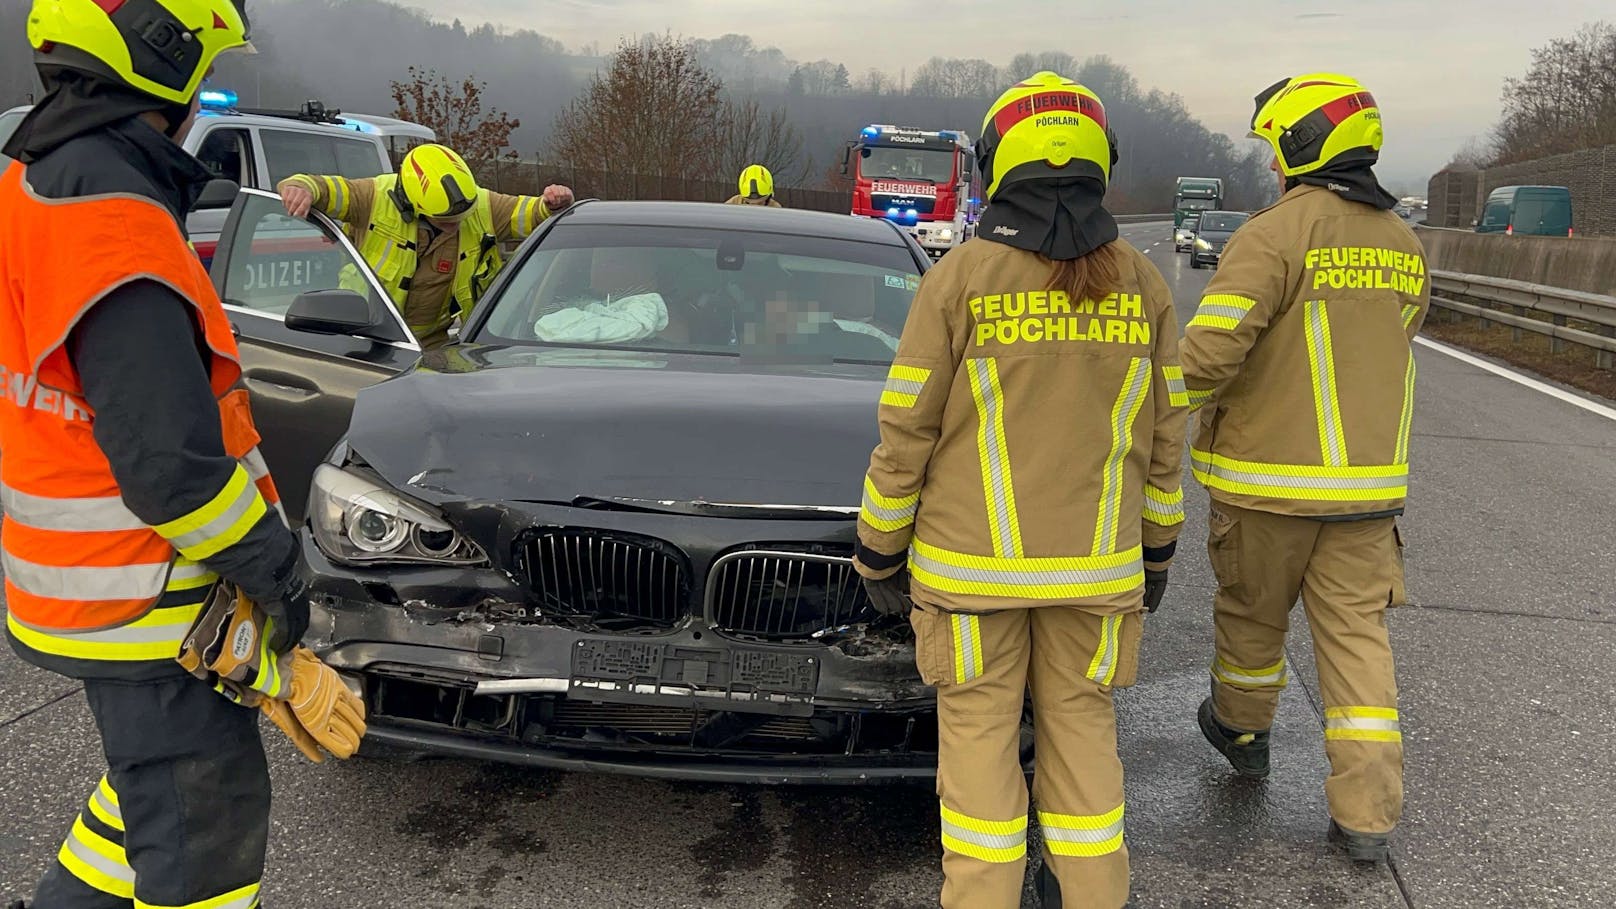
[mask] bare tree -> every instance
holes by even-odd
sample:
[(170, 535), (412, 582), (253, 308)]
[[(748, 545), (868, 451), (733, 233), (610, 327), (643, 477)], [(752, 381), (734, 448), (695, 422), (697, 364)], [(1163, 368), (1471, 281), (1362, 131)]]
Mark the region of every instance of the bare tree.
[(1006, 84), (1022, 81), (1039, 72), (1051, 71), (1068, 78), (1074, 78), (1079, 66), (1071, 54), (1061, 51), (1045, 51), (1040, 53), (1025, 52), (1016, 55), (1005, 69), (1004, 76)]
[(1495, 127), (1496, 163), (1505, 163), (1616, 143), (1616, 26), (1604, 22), (1586, 26), (1571, 38), (1558, 39), (1532, 51), (1532, 64), (1525, 75), (1505, 81), (1503, 100), (1509, 114)]
[(992, 98), (1001, 91), (1001, 80), (997, 68), (985, 60), (933, 57), (917, 69), (910, 91), (910, 95), (939, 98)]
[(707, 178), (717, 164), (724, 137), (723, 103), (718, 79), (700, 65), (695, 44), (664, 36), (619, 45), (604, 73), (597, 73), (555, 119), (550, 149), (557, 163), (576, 168), (685, 179)]
[(493, 159), (509, 146), (511, 132), (520, 126), (520, 122), (491, 107), (484, 113), (482, 96), (487, 85), (468, 76), (458, 85), (452, 85), (447, 77), (434, 70), (421, 70), (410, 66), (408, 82), (392, 82), (392, 95), (395, 105), (393, 116), (429, 127), (436, 133), (440, 142), (456, 150), (465, 158), (476, 161)]
[(762, 164), (770, 170), (779, 186), (795, 185), (802, 182), (807, 173), (802, 134), (791, 122), (785, 108), (764, 109), (756, 99), (726, 101), (721, 114), (722, 136), (720, 140), (720, 174), (724, 176), (737, 175), (750, 164)]

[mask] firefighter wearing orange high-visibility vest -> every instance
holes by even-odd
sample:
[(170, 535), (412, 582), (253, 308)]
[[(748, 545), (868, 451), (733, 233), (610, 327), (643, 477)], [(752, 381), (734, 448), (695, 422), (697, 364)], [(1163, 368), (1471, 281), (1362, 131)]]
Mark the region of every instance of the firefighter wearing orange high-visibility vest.
[(1261, 778), (1269, 773), (1269, 729), (1289, 673), (1283, 652), (1289, 613), (1299, 594), (1309, 617), (1325, 708), (1324, 733), (1332, 772), (1325, 785), (1331, 817), (1329, 836), (1355, 860), (1383, 860), (1401, 810), (1403, 753), (1386, 610), (1404, 602), (1402, 546), (1396, 522), (1407, 492), (1415, 371), (1411, 342), (1423, 320), (1430, 295), (1422, 244), (1391, 210), (1395, 202), (1372, 173), (1383, 138), (1380, 110), (1366, 88), (1345, 75), (1315, 74), (1283, 80), (1258, 96), (1251, 132), (1271, 144), (1283, 198), (1254, 217), (1231, 239), (1182, 344), (1183, 374), (1200, 423), (1192, 445), (1193, 471), (1212, 496), (1209, 552), (1219, 585), (1215, 600), (1216, 654), (1211, 666), (1212, 694), (1199, 709), (1201, 731), (1241, 775)]
[(1117, 750), (1112, 691), (1135, 682), (1144, 612), (1159, 603), (1183, 515), (1180, 471), (1187, 398), (1177, 362), (1177, 329), (1169, 288), (1146, 257), (1123, 241), (1101, 202), (1117, 155), (1100, 100), (1085, 87), (1047, 71), (1009, 89), (988, 112), (978, 152), (991, 201), (976, 237), (949, 253), (920, 282), (879, 407), (880, 437), (865, 482), (855, 561), (879, 610), (911, 612), (920, 674), (937, 690), (940, 731), (939, 772), (945, 909), (1008, 909), (1021, 905), (1030, 806), (1020, 750), (1026, 694), (1031, 691), (1037, 768), (1033, 791), (1045, 851), (1038, 876), (1045, 903), (1117, 909), (1130, 894), (1122, 769)]

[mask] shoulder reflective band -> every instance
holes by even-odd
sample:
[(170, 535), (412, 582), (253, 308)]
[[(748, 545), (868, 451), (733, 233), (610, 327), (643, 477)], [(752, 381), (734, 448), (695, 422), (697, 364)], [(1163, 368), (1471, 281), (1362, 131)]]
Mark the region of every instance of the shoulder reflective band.
[(1404, 394), (1403, 403), (1394, 459), (1394, 463), (1406, 466), (1409, 462), (1409, 452), (1413, 414), (1415, 403), (1416, 363), (1412, 348), (1411, 347), (1405, 371)]
[(1102, 473), (1102, 486), (1092, 551), (1096, 554), (1110, 553), (1116, 546), (1123, 494), (1123, 479), (1125, 462), (1133, 446), (1133, 425), (1148, 394), (1151, 372), (1149, 359), (1132, 358), (1110, 415), (1111, 445)]
[(1225, 294), (1214, 294), (1203, 297), (1195, 315), (1188, 324), (1188, 328), (1207, 327), (1228, 330), (1234, 330), (1255, 305), (1255, 301), (1244, 296)]
[(982, 820), (952, 810), (945, 805), (941, 805), (941, 823), (942, 845), (949, 851), (990, 863), (1006, 863), (1019, 861), (1025, 857), (1027, 818), (999, 821)]
[(1265, 498), (1313, 501), (1341, 501), (1374, 502), (1406, 498), (1408, 465), (1384, 465), (1343, 467), (1276, 464), (1241, 461), (1191, 448), (1192, 472), (1206, 487), (1236, 494)]
[(1097, 815), (1073, 815), (1039, 811), (1038, 817), (1046, 848), (1054, 855), (1073, 857), (1095, 857), (1110, 854), (1121, 849), (1124, 837), (1124, 806), (1120, 805), (1111, 811)]
[(978, 413), (978, 442), (990, 533), (995, 554), (1007, 558), (1019, 557), (1023, 551), (1013, 481), (1004, 428), (1004, 401), (995, 358), (980, 358), (967, 361), (972, 391)]
[(1087, 672), (1087, 677), (1098, 684), (1109, 686), (1114, 678), (1118, 661), (1120, 632), (1123, 619), (1122, 615), (1099, 616), (1100, 637), (1096, 650)]
[(880, 404), (902, 408), (912, 408), (931, 374), (931, 370), (914, 366), (894, 364), (891, 368), (880, 400)]
[(1325, 737), (1327, 741), (1402, 742), (1398, 711), (1394, 708), (1360, 706), (1328, 707), (1325, 712)]
[(1163, 526), (1173, 526), (1183, 523), (1185, 519), (1182, 488), (1169, 492), (1165, 492), (1147, 484), (1144, 490), (1143, 519), (1152, 523)]
[(1220, 656), (1215, 658), (1211, 668), (1212, 677), (1221, 683), (1244, 688), (1271, 688), (1280, 689), (1286, 687), (1288, 678), (1284, 656), (1274, 665), (1254, 669), (1235, 666)]
[(1190, 405), (1181, 365), (1167, 365), (1162, 368), (1170, 406), (1175, 407), (1185, 407)]
[(1325, 300), (1305, 301), (1305, 331), (1312, 389), (1321, 448), (1324, 463), (1336, 467), (1348, 465), (1348, 458), (1337, 388), (1333, 349), (1327, 307)]
[(901, 497), (889, 497), (880, 493), (871, 477), (866, 476), (860, 517), (867, 525), (881, 532), (895, 532), (913, 524), (918, 507), (919, 493)]
[(1144, 584), (1142, 549), (1138, 546), (1117, 553), (1083, 557), (1051, 557), (999, 558), (958, 553), (930, 545), (917, 538), (912, 544), (911, 571), (918, 582), (937, 591), (969, 595), (1051, 600), (1055, 599), (1089, 597), (1128, 592)]

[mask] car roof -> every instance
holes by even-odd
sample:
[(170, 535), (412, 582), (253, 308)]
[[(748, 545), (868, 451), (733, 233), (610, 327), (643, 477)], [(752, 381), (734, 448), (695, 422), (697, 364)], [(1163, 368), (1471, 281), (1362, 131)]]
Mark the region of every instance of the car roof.
[(901, 247), (906, 245), (900, 230), (883, 219), (854, 218), (848, 215), (780, 208), (695, 202), (586, 200), (570, 208), (563, 223), (585, 225), (683, 227), (793, 234)]
[[(271, 126), (282, 129), (290, 129), (302, 131), (325, 133), (331, 132), (371, 139), (372, 135), (339, 123), (324, 123), (273, 115), (244, 113), (236, 111), (216, 110), (202, 110), (198, 116), (203, 119), (227, 120), (248, 125)], [(23, 105), (1, 112), (0, 114), (25, 113), (32, 109), (32, 105)]]
[(1546, 192), (1559, 195), (1570, 195), (1569, 187), (1553, 185), (1516, 185), (1501, 187), (1493, 190), (1489, 197), (1493, 196), (1518, 193), (1523, 191), (1540, 192)]

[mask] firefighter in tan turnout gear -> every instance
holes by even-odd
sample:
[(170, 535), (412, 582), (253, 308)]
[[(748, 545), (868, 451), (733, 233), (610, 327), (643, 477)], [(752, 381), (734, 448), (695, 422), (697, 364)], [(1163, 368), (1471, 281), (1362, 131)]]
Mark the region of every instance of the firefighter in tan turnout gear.
[(1390, 210), (1395, 202), (1372, 174), (1383, 139), (1380, 112), (1366, 88), (1344, 75), (1318, 74), (1286, 79), (1259, 95), (1251, 130), (1272, 145), (1284, 196), (1254, 217), (1233, 237), (1189, 327), (1181, 351), (1191, 404), (1200, 414), (1192, 449), (1193, 471), (1212, 498), (1209, 551), (1219, 585), (1215, 600), (1216, 652), (1211, 668), (1212, 695), (1199, 710), (1201, 730), (1241, 774), (1255, 778), (1269, 774), (1269, 728), (1288, 675), (1284, 651), (1289, 612), (1300, 594), (1310, 622), (1324, 703), (1331, 838), (1358, 860), (1383, 860), (1402, 802), (1402, 747), (1386, 609), (1404, 602), (1401, 543), (1396, 524), (1407, 490), (1415, 369), (1411, 343), (1425, 315), (1430, 292), (1422, 245)]
[(988, 112), (978, 152), (991, 201), (977, 237), (951, 252), (921, 281), (879, 407), (881, 443), (872, 455), (858, 527), (857, 565), (879, 609), (899, 613), (911, 605), (920, 674), (937, 689), (940, 727), (939, 769), (945, 909), (1007, 909), (1021, 905), (1030, 807), (1020, 751), (1023, 708), (1029, 685), (1035, 712), (1037, 771), (1033, 792), (1045, 850), (1039, 877), (1048, 904), (1093, 907), (1120, 908), (1130, 892), (1121, 772), (1111, 691), (1134, 682), (1146, 601), (1159, 602), (1183, 515), (1180, 472), (1187, 399), (1177, 361), (1177, 332), (1169, 288), (1146, 257), (1119, 239), (1115, 221), (1100, 204), (1116, 157), (1102, 104), (1087, 88), (1045, 71), (1009, 89)]

